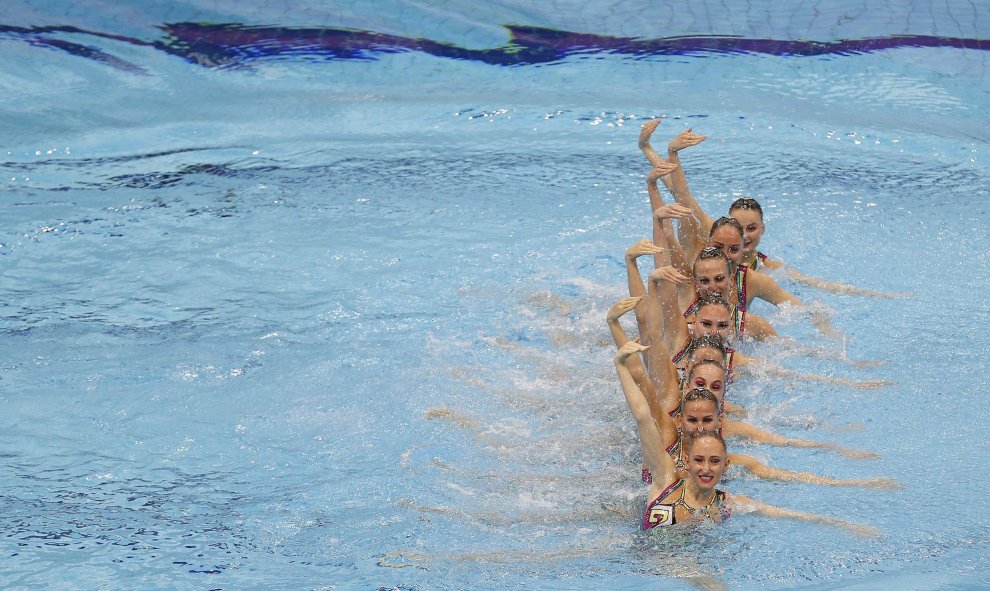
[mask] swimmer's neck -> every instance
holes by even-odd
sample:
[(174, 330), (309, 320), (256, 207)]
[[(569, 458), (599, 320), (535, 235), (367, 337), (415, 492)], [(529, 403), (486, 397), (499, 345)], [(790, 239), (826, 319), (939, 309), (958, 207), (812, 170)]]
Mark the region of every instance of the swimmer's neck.
[(715, 486), (719, 483), (715, 482), (710, 489), (706, 490), (701, 488), (695, 483), (694, 479), (689, 477), (686, 482), (685, 499), (688, 504), (695, 509), (702, 509), (711, 503), (716, 493)]

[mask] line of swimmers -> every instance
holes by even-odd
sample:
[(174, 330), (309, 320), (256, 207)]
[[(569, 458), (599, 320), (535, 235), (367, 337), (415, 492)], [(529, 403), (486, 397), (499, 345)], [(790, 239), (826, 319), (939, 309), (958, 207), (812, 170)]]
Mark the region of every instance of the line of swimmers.
[[(747, 312), (754, 298), (805, 309), (804, 304), (761, 270), (784, 267), (757, 250), (765, 229), (761, 206), (753, 199), (736, 199), (726, 216), (712, 221), (691, 193), (677, 152), (707, 139), (687, 129), (669, 142), (667, 159), (661, 158), (649, 143), (659, 119), (643, 125), (638, 144), (652, 166), (646, 181), (653, 216), (653, 240), (641, 240), (628, 249), (625, 257), (630, 296), (619, 301), (607, 313), (607, 323), (618, 350), (613, 360), (627, 404), (636, 421), (644, 460), (643, 479), (649, 486), (642, 523), (643, 529), (708, 520), (720, 521), (738, 511), (831, 524), (864, 534), (876, 533), (871, 527), (842, 519), (777, 507), (716, 488), (730, 465), (740, 466), (759, 478), (829, 485), (892, 488), (900, 486), (889, 478), (841, 479), (771, 467), (749, 456), (727, 452), (725, 437), (740, 437), (764, 444), (818, 448), (855, 458), (877, 457), (873, 453), (845, 448), (832, 443), (785, 437), (727, 417), (745, 411), (725, 400), (725, 391), (740, 368), (762, 365), (783, 376), (784, 369), (732, 350), (730, 341), (747, 337), (760, 340), (778, 336), (776, 330), (764, 319)], [(819, 279), (790, 270), (788, 276), (804, 284), (840, 293), (885, 297), (902, 296)], [(823, 312), (809, 311), (811, 321), (827, 338), (841, 335)], [(856, 382), (811, 374), (793, 374), (807, 379), (844, 383), (862, 388), (886, 385), (880, 381)], [(634, 310), (639, 337), (630, 340), (618, 319)], [(653, 255), (654, 267), (645, 283), (639, 273), (638, 258)], [(665, 204), (660, 195), (658, 180), (672, 193), (675, 203)]]

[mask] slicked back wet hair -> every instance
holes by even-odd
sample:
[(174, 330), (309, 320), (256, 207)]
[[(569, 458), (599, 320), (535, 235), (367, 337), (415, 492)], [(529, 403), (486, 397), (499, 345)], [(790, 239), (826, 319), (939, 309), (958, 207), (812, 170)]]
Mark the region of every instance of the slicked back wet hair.
[(731, 305), (718, 293), (708, 293), (698, 298), (698, 302), (697, 309), (699, 310), (708, 305), (718, 305), (723, 307), (731, 313), (732, 309)]
[(729, 270), (732, 261), (718, 248), (711, 246), (703, 247), (694, 262), (695, 266), (699, 261), (708, 260), (722, 260)]
[(764, 215), (761, 206), (755, 199), (749, 198), (738, 198), (730, 206), (729, 211), (730, 215), (734, 210), (741, 209), (756, 211), (759, 215), (762, 222)]
[(704, 439), (714, 439), (720, 443), (726, 455), (727, 455), (727, 446), (725, 440), (719, 432), (715, 430), (704, 430), (690, 434), (685, 434), (684, 449), (687, 454), (695, 443)]
[(735, 229), (739, 232), (740, 236), (744, 236), (744, 230), (739, 221), (732, 217), (724, 216), (714, 221), (709, 234), (709, 239), (715, 232), (715, 231), (724, 226), (729, 226)]
[(693, 339), (689, 342), (687, 354), (689, 358), (698, 349), (708, 347), (713, 348), (719, 351), (723, 357), (727, 352), (724, 343), (718, 338), (713, 335), (704, 335)]
[(707, 388), (697, 387), (685, 393), (681, 398), (680, 411), (683, 415), (686, 404), (690, 402), (702, 400), (711, 402), (715, 408), (716, 412), (716, 415), (719, 415), (721, 410), (718, 397)]
[(705, 359), (700, 361), (692, 366), (688, 374), (689, 379), (693, 377), (697, 369), (709, 365), (713, 365), (723, 372), (724, 375), (725, 371), (725, 367), (721, 362), (714, 360), (709, 359)]

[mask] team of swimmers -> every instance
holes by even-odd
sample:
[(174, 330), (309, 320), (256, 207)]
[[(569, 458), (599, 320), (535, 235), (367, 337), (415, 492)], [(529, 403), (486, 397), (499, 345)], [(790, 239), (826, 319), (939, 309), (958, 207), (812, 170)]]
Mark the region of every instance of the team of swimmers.
[[(644, 461), (641, 478), (649, 486), (642, 521), (643, 529), (727, 518), (732, 513), (744, 512), (827, 523), (870, 535), (875, 530), (865, 525), (827, 516), (781, 508), (720, 490), (718, 486), (729, 465), (740, 467), (761, 478), (840, 486), (891, 488), (899, 485), (888, 478), (840, 479), (771, 467), (747, 455), (728, 453), (725, 439), (741, 437), (765, 444), (821, 448), (856, 458), (876, 456), (830, 443), (786, 437), (759, 429), (737, 418), (744, 410), (727, 399), (725, 391), (743, 369), (763, 362), (733, 350), (732, 344), (744, 338), (762, 340), (778, 336), (772, 324), (748, 311), (754, 298), (806, 311), (814, 324), (826, 337), (840, 334), (823, 312), (811, 310), (764, 272), (784, 266), (758, 249), (765, 227), (761, 206), (753, 199), (738, 199), (729, 206), (728, 216), (712, 219), (702, 209), (690, 190), (678, 153), (707, 139), (686, 129), (669, 142), (666, 159), (658, 155), (649, 142), (660, 121), (655, 120), (643, 125), (638, 145), (652, 166), (647, 178), (654, 236), (630, 246), (625, 257), (630, 296), (619, 301), (608, 311), (607, 322), (617, 349), (614, 362), (625, 398), (636, 422)], [(833, 292), (889, 297), (895, 295), (824, 281), (787, 269), (791, 279)], [(629, 338), (618, 319), (632, 310), (635, 314), (638, 337)], [(654, 266), (645, 281), (640, 273), (638, 260), (652, 255)], [(657, 183), (662, 181), (675, 203), (664, 203)], [(802, 375), (823, 381), (842, 381), (828, 376)], [(849, 383), (861, 387), (877, 387), (883, 382)]]

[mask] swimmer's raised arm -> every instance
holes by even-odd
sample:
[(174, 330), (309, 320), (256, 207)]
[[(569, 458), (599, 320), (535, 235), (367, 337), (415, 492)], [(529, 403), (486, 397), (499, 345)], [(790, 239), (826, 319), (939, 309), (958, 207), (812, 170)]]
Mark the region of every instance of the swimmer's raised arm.
[(678, 165), (661, 159), (659, 164), (653, 167), (647, 175), (647, 186), (651, 209), (654, 210), (663, 205), (663, 201), (660, 195), (657, 181), (662, 179), (667, 182), (669, 176), (679, 168)]
[(846, 448), (830, 442), (821, 442), (788, 437), (763, 430), (749, 424), (736, 421), (723, 421), (723, 433), (728, 436), (743, 437), (759, 443), (770, 445), (790, 447), (812, 448), (835, 452), (853, 459), (872, 459), (880, 457), (877, 453)]
[(621, 299), (612, 306), (607, 312), (606, 319), (610, 332), (617, 349), (621, 349), (622, 346), (630, 340), (619, 322), (619, 318), (634, 308), (642, 298), (642, 295), (637, 297), (629, 297)]
[(684, 206), (676, 204), (663, 204), (653, 210), (654, 228), (654, 240), (656, 244), (666, 247), (668, 256), (666, 261), (657, 258), (655, 268), (671, 265), (683, 274), (687, 275), (692, 272), (683, 249), (675, 234), (671, 220), (676, 219), (682, 222), (691, 218), (692, 212)]
[(706, 136), (693, 133), (691, 128), (683, 131), (668, 144), (668, 162), (679, 165), (669, 177), (668, 188), (678, 203), (692, 209), (694, 216), (690, 223), (680, 223), (679, 230), (682, 242), (692, 259), (704, 245), (713, 225), (713, 220), (702, 208), (690, 190), (687, 180), (685, 171), (679, 157), (679, 151), (687, 147), (693, 146), (705, 140)]
[(627, 404), (636, 422), (644, 458), (652, 474), (655, 482), (673, 482), (676, 478), (676, 469), (672, 458), (665, 450), (664, 437), (660, 429), (668, 430), (673, 425), (666, 413), (660, 413), (669, 425), (658, 426), (645, 397), (635, 382), (626, 364), (630, 357), (647, 348), (634, 341), (630, 341), (623, 346), (613, 358)]
[(821, 515), (777, 507), (737, 494), (730, 494), (728, 500), (732, 512), (749, 512), (768, 517), (794, 519), (813, 522), (840, 527), (861, 536), (879, 536), (879, 531), (873, 527), (858, 523)]
[(657, 185), (657, 180), (669, 174), (671, 165), (664, 161), (662, 166), (655, 167), (648, 173), (646, 181), (651, 210), (654, 214), (652, 220), (653, 241), (657, 246), (667, 250), (667, 255), (663, 257), (655, 257), (655, 268), (659, 268), (670, 264), (683, 265), (683, 252), (680, 245), (675, 236), (672, 223), (663, 216), (658, 216), (657, 211), (664, 211), (665, 205)]
[[(638, 266), (638, 258), (642, 256), (651, 255), (657, 256), (662, 250), (651, 241), (644, 238), (628, 248), (625, 254), (625, 260), (627, 275), (627, 280), (630, 297), (644, 298), (647, 293)], [(648, 315), (647, 304), (646, 300), (641, 300), (635, 307), (638, 331), (645, 342), (649, 345), (648, 330)]]
[(653, 148), (650, 143), (650, 139), (653, 133), (660, 124), (662, 119), (654, 119), (642, 125), (639, 137), (638, 144), (640, 149), (654, 168), (665, 161)]
[[(639, 355), (630, 355), (624, 362), (647, 401), (652, 413), (656, 414), (662, 412), (664, 407), (658, 395), (656, 387), (648, 375)], [(641, 298), (630, 297), (622, 299), (611, 307), (607, 314), (607, 323), (617, 348), (621, 350), (627, 343), (632, 342), (628, 337), (619, 322), (620, 317), (634, 308)]]
[(786, 481), (835, 486), (852, 486), (868, 488), (889, 489), (900, 488), (900, 484), (893, 480), (888, 478), (854, 479), (838, 479), (806, 472), (792, 471), (769, 466), (750, 456), (739, 454), (729, 454), (729, 458), (733, 466), (741, 466), (757, 477), (768, 480)]
[(651, 307), (655, 306), (659, 310), (661, 319), (660, 325), (661, 337), (668, 351), (676, 351), (678, 347), (688, 340), (690, 336), (688, 330), (687, 324), (680, 310), (678, 291), (679, 286), (690, 285), (690, 279), (672, 267), (665, 267), (652, 271), (649, 277), (648, 292), (651, 288), (656, 291), (650, 293), (651, 300)]
[[(677, 165), (669, 174), (659, 176), (678, 203), (692, 209), (694, 216), (681, 220), (678, 225), (678, 237), (689, 259), (693, 259), (704, 243), (708, 230), (711, 226), (711, 219), (701, 210), (689, 189), (685, 175), (677, 154), (678, 150), (702, 142), (706, 138), (687, 130), (677, 136), (668, 147), (668, 156), (666, 160), (660, 157), (650, 143), (650, 138), (661, 120), (654, 120), (643, 125), (639, 139), (639, 147), (654, 168), (663, 165)], [(654, 210), (658, 207), (654, 205)]]
[[(649, 375), (656, 387), (662, 408), (669, 410), (676, 407), (679, 403), (679, 383), (676, 369), (672, 362), (672, 345), (668, 342), (670, 338), (666, 333), (656, 284), (652, 280), (648, 282), (647, 297), (649, 341), (646, 343), (651, 347), (644, 354)], [(655, 270), (651, 274), (651, 278), (659, 271)]]
[[(659, 269), (666, 266), (671, 266), (684, 276), (689, 277), (693, 276), (693, 270), (686, 258), (684, 251), (674, 233), (671, 219), (689, 219), (692, 215), (688, 208), (675, 203), (662, 205), (654, 210), (654, 228), (660, 227), (660, 235), (655, 237), (656, 243), (664, 248), (667, 256), (661, 257), (655, 257), (655, 268)], [(687, 284), (678, 284), (676, 291), (678, 298), (678, 309), (687, 309), (697, 297), (692, 283)], [(669, 344), (672, 349), (675, 345)]]
[(673, 155), (676, 155), (680, 150), (697, 145), (706, 140), (707, 136), (694, 133), (690, 127), (682, 131), (673, 139), (668, 144), (668, 158)]

